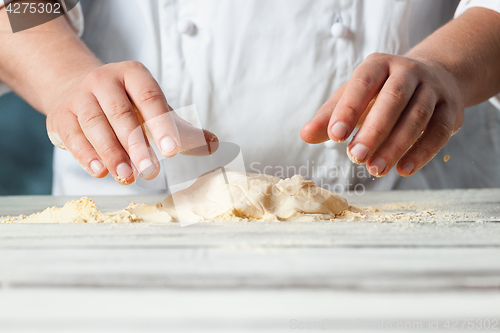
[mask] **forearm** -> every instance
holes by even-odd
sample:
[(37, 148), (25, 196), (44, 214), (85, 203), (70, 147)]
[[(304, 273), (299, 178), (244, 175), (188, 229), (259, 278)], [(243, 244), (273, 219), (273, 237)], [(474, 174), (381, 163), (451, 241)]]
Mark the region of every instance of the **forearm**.
[(500, 92), (500, 13), (488, 9), (477, 7), (469, 10), (437, 31), (409, 52), (406, 56), (420, 60), (431, 60), (442, 66), (457, 79), (463, 98), (464, 106), (472, 106), (488, 99)]
[[(66, 87), (70, 81), (102, 65), (98, 59), (92, 54), (71, 28), (65, 17), (63, 16), (52, 21), (19, 33), (0, 33), (0, 80), (8, 85), (40, 112), (47, 114), (57, 104), (57, 100), (64, 94), (62, 87)], [(11, 31), (9, 22), (5, 8), (0, 8), (0, 31)]]

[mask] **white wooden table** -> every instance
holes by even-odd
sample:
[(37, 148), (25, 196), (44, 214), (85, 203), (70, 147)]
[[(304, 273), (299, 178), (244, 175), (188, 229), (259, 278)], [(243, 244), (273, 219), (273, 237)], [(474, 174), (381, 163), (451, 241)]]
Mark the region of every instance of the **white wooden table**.
[[(437, 196), (443, 204), (437, 208), (465, 214), (463, 220), (409, 223), (376, 222), (280, 223), (203, 223), (181, 228), (178, 224), (24, 225), (0, 225), (0, 332), (283, 332), (306, 331), (311, 325), (331, 331), (347, 331), (355, 327), (357, 332), (389, 331), (441, 331), (445, 329), (471, 332), (490, 325), (490, 331), (500, 331), (500, 190), (460, 190), (462, 191), (368, 193), (361, 197), (349, 197), (350, 204), (377, 205), (394, 202), (421, 202)], [(14, 215), (39, 211), (49, 206), (62, 204), (70, 198), (39, 197), (2, 197), (0, 201), (0, 215)], [(102, 197), (94, 198), (102, 210), (122, 209), (130, 202), (161, 202), (161, 197)]]

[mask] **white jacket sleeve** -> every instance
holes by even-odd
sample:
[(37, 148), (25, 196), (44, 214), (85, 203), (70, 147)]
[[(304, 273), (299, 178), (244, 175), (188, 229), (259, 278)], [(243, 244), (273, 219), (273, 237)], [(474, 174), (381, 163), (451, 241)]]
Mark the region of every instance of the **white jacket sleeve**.
[[(73, 29), (80, 38), (83, 33), (84, 27), (83, 11), (80, 3), (78, 3), (73, 9), (66, 13), (66, 17), (71, 25)], [(7, 85), (0, 81), (0, 96), (6, 93), (10, 92), (10, 88)], [(0, 0), (0, 8), (7, 4), (14, 0)]]
[[(496, 11), (500, 13), (500, 0), (461, 0), (457, 9), (455, 13), (455, 18), (459, 16), (464, 13), (468, 9), (474, 7), (482, 7), (490, 9)], [(496, 108), (500, 110), (500, 94), (493, 98), (489, 100)]]

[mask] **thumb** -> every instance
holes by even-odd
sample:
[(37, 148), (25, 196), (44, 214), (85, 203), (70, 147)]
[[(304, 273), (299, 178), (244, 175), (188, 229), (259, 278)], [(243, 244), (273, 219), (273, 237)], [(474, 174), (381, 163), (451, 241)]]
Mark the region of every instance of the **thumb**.
[(330, 120), (332, 114), (340, 98), (345, 90), (346, 84), (343, 84), (340, 88), (336, 90), (332, 96), (316, 113), (312, 120), (305, 124), (302, 129), (300, 134), (302, 139), (306, 142), (312, 144), (316, 144), (324, 142), (329, 140), (328, 131), (328, 127)]

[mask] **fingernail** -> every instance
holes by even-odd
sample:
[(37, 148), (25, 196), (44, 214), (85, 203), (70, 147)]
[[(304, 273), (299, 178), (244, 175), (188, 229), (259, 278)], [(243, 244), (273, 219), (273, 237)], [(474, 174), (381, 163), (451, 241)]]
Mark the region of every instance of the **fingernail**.
[(355, 146), (351, 148), (350, 152), (353, 162), (358, 163), (359, 163), (365, 160), (369, 152), (369, 150), (365, 145), (361, 144), (356, 144)]
[(117, 177), (119, 181), (126, 181), (133, 173), (133, 171), (130, 165), (126, 163), (122, 163), (120, 164), (119, 164), (116, 170), (117, 172)]
[(177, 143), (170, 137), (166, 137), (160, 141), (160, 147), (161, 149), (163, 154), (168, 154), (174, 151), (177, 147)]
[(97, 160), (95, 160), (90, 163), (90, 168), (95, 175), (99, 174), (103, 168), (103, 164), (99, 161)]
[(336, 139), (338, 139), (336, 141), (344, 141), (349, 129), (347, 125), (343, 122), (339, 122), (341, 121), (337, 122), (331, 127), (330, 132), (332, 136)]
[(409, 175), (415, 168), (415, 166), (413, 162), (409, 161), (403, 164), (402, 168), (405, 173)]
[(151, 175), (155, 170), (153, 162), (149, 159), (143, 159), (139, 164), (139, 169), (142, 175), (147, 176)]
[(386, 168), (387, 167), (387, 163), (386, 162), (383, 158), (379, 157), (375, 158), (371, 164), (370, 162), (370, 169), (372, 169), (377, 176), (382, 174)]

